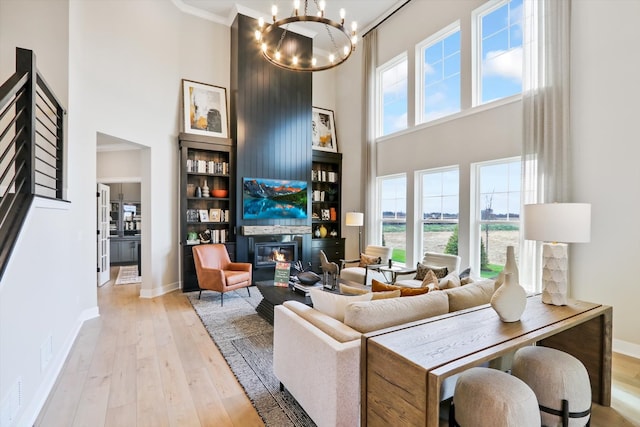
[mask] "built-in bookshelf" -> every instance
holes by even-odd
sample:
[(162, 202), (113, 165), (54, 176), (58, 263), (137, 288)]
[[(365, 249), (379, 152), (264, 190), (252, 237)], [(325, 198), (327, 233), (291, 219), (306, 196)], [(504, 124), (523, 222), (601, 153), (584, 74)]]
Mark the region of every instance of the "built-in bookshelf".
[(183, 292), (199, 290), (193, 260), (192, 246), (201, 244), (216, 243), (225, 244), (232, 260), (235, 259), (235, 237), (233, 233), (232, 214), (234, 196), (232, 170), (234, 162), (232, 146), (232, 140), (228, 139), (192, 135), (182, 133), (179, 140), (180, 156), (180, 216), (181, 274)]
[(344, 258), (344, 240), (341, 231), (341, 221), (342, 217), (341, 202), (342, 154), (318, 151), (313, 151), (311, 177), (312, 217), (312, 229), (313, 235), (311, 249), (312, 270), (320, 272), (319, 251), (324, 250), (330, 262), (339, 263), (340, 258)]

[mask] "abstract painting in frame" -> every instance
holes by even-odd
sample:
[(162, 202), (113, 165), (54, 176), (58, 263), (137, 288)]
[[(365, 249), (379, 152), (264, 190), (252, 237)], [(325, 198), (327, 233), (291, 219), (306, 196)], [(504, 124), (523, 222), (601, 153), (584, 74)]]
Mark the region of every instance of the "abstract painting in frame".
[(333, 111), (316, 107), (312, 107), (312, 149), (331, 152), (337, 152), (337, 143), (335, 125), (334, 115)]
[(183, 106), (184, 128), (185, 133), (226, 138), (228, 137), (228, 129), (226, 95), (226, 89), (224, 88), (183, 79)]

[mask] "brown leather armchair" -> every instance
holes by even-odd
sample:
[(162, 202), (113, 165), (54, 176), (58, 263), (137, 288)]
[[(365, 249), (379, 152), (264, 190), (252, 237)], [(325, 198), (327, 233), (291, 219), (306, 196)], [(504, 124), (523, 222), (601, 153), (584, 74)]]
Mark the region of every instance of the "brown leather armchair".
[(192, 247), (194, 257), (194, 261), (200, 290), (199, 299), (203, 290), (211, 290), (221, 292), (221, 307), (223, 304), (223, 297), (225, 292), (246, 287), (250, 297), (249, 287), (252, 282), (252, 263), (245, 263), (231, 262), (227, 251), (225, 245), (221, 244), (205, 244)]

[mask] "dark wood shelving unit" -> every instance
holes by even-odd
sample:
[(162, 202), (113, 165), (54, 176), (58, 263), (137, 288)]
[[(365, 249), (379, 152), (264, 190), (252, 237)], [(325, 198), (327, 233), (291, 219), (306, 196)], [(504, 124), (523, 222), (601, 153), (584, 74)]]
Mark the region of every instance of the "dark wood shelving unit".
[[(342, 193), (342, 154), (314, 150), (312, 158), (311, 185), (312, 205), (312, 226), (313, 236), (311, 244), (311, 254), (312, 270), (320, 273), (319, 251), (324, 251), (330, 262), (335, 262), (339, 264), (339, 260), (344, 258), (344, 239), (341, 231), (342, 211), (341, 207)], [(326, 231), (325, 237), (317, 237), (318, 230), (323, 226)]]
[[(235, 163), (232, 139), (210, 137), (181, 133), (179, 138), (180, 162), (180, 199), (179, 203), (180, 227), (180, 274), (183, 292), (199, 290), (194, 264), (192, 249), (195, 243), (188, 241), (189, 232), (199, 235), (207, 230), (211, 232), (211, 243), (224, 243), (231, 259), (235, 261), (235, 229), (233, 221), (235, 217), (235, 203), (234, 178), (233, 174)], [(228, 197), (195, 197), (196, 189), (204, 186), (205, 181), (210, 190), (219, 189), (228, 191)], [(201, 221), (198, 212), (205, 209), (208, 215), (212, 209), (219, 210), (222, 221)], [(208, 172), (212, 169), (222, 168), (224, 172)], [(200, 171), (194, 162), (205, 162), (200, 164)]]

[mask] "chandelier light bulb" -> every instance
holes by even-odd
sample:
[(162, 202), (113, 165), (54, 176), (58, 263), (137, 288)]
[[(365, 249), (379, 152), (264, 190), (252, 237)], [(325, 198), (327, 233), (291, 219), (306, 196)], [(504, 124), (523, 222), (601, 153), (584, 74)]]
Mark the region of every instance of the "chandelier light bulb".
[(266, 52), (267, 50), (267, 45), (266, 43), (262, 43), (261, 48), (263, 52)]
[(324, 0), (320, 0), (319, 4), (319, 8), (321, 13), (321, 16), (324, 16), (324, 13), (326, 5), (326, 1)]
[(356, 32), (357, 28), (357, 23), (356, 21), (352, 21), (351, 28), (353, 32)]
[(297, 17), (299, 13), (300, 4), (300, 0), (294, 0), (294, 12)]
[(292, 61), (294, 65), (297, 65), (298, 63), (298, 58), (297, 56), (293, 56)]
[(277, 5), (272, 5), (271, 11), (274, 23), (276, 20), (277, 12), (278, 10)]
[(312, 57), (312, 62), (311, 60), (312, 66), (314, 66), (315, 67), (317, 63), (317, 59), (314, 57)]
[(262, 29), (264, 25), (264, 18), (262, 17), (261, 16), (258, 20), (258, 25), (260, 29)]
[(259, 30), (255, 30), (254, 34), (257, 41), (260, 41), (261, 37), (261, 32)]
[(351, 41), (353, 45), (356, 45), (358, 40), (357, 36), (355, 35), (354, 34), (351, 38)]
[(281, 59), (281, 55), (279, 51), (276, 51), (275, 54), (276, 61), (277, 59), (278, 61)]
[(335, 57), (333, 54), (330, 54), (329, 57), (329, 61), (332, 63), (334, 63)]
[(342, 25), (344, 25), (344, 21), (345, 19), (346, 13), (344, 8), (341, 8), (339, 14), (340, 12), (341, 24)]

